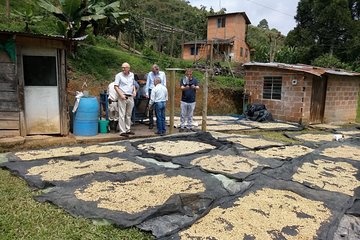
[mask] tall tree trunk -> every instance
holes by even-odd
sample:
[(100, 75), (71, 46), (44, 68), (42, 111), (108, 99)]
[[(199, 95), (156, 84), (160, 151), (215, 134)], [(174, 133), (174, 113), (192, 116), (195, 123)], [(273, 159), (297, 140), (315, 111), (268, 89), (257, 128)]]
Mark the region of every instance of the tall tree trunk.
[(9, 19), (10, 15), (10, 0), (6, 0), (6, 15)]

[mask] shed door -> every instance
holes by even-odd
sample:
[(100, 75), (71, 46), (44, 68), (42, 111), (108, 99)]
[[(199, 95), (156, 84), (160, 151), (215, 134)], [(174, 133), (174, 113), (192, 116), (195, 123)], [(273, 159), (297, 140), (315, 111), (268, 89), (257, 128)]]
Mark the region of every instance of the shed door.
[(325, 106), (326, 93), (327, 85), (327, 78), (325, 77), (315, 77), (314, 75), (312, 83), (312, 94), (311, 98), (310, 115), (310, 123), (321, 123), (323, 122)]
[(23, 65), (24, 87), (24, 98), (25, 112), (26, 128), (27, 134), (60, 134), (60, 124), (59, 103), (57, 59), (57, 54), (56, 50), (40, 49), (34, 50), (24, 50), (22, 55)]

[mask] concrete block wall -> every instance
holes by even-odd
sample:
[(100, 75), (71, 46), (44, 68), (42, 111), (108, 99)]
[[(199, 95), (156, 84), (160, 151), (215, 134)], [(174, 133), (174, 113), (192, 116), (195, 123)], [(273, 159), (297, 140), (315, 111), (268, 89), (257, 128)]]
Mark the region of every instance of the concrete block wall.
[(360, 82), (359, 78), (350, 77), (346, 76), (336, 76), (332, 75), (328, 77), (327, 90), (324, 118), (324, 122), (354, 122), (356, 118), (356, 113), (358, 105), (358, 99), (360, 87)]
[[(310, 111), (309, 107), (304, 104), (310, 101), (311, 91), (308, 81), (304, 78), (304, 74), (285, 70), (257, 67), (252, 67), (246, 70), (245, 83), (245, 93), (250, 94), (250, 103), (263, 103), (272, 114), (275, 119), (296, 122), (302, 122), (304, 117), (304, 113), (309, 115)], [(265, 99), (262, 98), (263, 90), (263, 81), (264, 77), (268, 77), (271, 76), (277, 76), (282, 77), (282, 87), (281, 100)], [(297, 84), (293, 85), (291, 80), (297, 80)]]

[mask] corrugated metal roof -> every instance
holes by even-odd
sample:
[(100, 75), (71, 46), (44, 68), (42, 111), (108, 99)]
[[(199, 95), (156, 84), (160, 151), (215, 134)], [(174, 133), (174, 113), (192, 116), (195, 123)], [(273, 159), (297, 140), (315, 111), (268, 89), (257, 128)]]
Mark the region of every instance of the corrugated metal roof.
[(294, 71), (303, 72), (309, 73), (313, 75), (320, 76), (326, 74), (334, 75), (351, 76), (360, 76), (360, 73), (356, 72), (344, 71), (346, 70), (331, 69), (313, 66), (309, 65), (301, 64), (295, 64), (275, 63), (276, 62), (269, 63), (252, 62), (248, 63), (243, 64), (245, 67), (250, 66), (255, 66), (270, 67), (274, 68), (290, 70)]
[(205, 40), (199, 40), (195, 41), (189, 41), (184, 43), (184, 45), (194, 45), (195, 43), (198, 44), (206, 44), (207, 41)]
[[(198, 40), (197, 39), (196, 44), (212, 44), (210, 43), (217, 44), (232, 44), (234, 41), (235, 37), (234, 37), (227, 39), (215, 38), (208, 40)], [(185, 45), (194, 45), (195, 43), (195, 41), (189, 41), (185, 43), (183, 44)]]
[(0, 34), (15, 35), (23, 36), (27, 37), (40, 38), (53, 40), (70, 41), (82, 41), (86, 39), (87, 35), (81, 37), (75, 38), (66, 38), (65, 36), (59, 35), (40, 34), (38, 33), (29, 33), (17, 31), (12, 31), (0, 29)]

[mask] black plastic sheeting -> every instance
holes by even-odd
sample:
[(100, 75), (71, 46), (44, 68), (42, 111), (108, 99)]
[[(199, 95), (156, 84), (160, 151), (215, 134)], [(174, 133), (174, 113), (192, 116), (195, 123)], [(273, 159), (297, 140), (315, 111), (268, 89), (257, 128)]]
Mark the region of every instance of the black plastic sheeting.
[[(28, 170), (34, 167), (38, 166), (42, 166), (47, 164), (51, 161), (78, 161), (81, 163), (85, 163), (92, 160), (95, 161), (101, 161), (100, 157), (105, 157), (99, 154), (90, 154), (92, 155), (77, 156), (71, 157), (52, 159), (35, 160), (29, 161), (14, 161), (6, 162), (0, 165), (4, 168), (8, 169), (13, 174), (18, 176), (26, 180), (29, 186), (39, 188), (39, 189), (57, 186), (67, 185), (71, 181), (79, 179), (83, 179), (85, 176), (90, 175), (92, 176), (98, 174), (106, 173), (106, 171), (101, 172), (99, 171), (93, 173), (89, 173), (75, 176), (69, 180), (63, 180), (65, 181), (57, 180), (51, 180), (53, 181), (46, 180), (42, 180), (41, 175), (28, 175)], [(106, 155), (107, 158), (121, 158), (121, 160), (126, 161), (140, 165), (148, 170), (136, 170), (138, 173), (142, 172), (149, 171), (154, 168), (158, 168), (156, 165), (147, 163), (147, 162), (139, 160), (131, 154), (123, 153), (111, 153)], [(124, 162), (119, 162), (120, 165)]]
[[(291, 144), (287, 143), (286, 143), (265, 138), (260, 135), (244, 136), (245, 135), (239, 136), (234, 135), (232, 136), (220, 137), (217, 139), (222, 140), (233, 142), (234, 145), (237, 146), (241, 146), (245, 148), (245, 149), (258, 150), (265, 149), (273, 147), (277, 147), (289, 145)], [(271, 143), (268, 144), (262, 145), (259, 144), (259, 146), (251, 147), (244, 146), (240, 143), (231, 141), (231, 138), (238, 138), (236, 137), (242, 138), (245, 142), (247, 139), (252, 140), (265, 140), (273, 143), (269, 144)]]
[[(199, 218), (208, 209), (212, 207), (214, 202), (219, 199), (231, 195), (216, 178), (197, 169), (179, 169), (175, 170), (165, 169), (150, 170), (152, 171), (117, 174), (102, 173), (74, 180), (65, 185), (53, 188), (48, 192), (35, 198), (42, 202), (51, 202), (63, 208), (72, 215), (77, 216), (81, 216), (92, 219), (106, 219), (121, 227), (127, 227), (136, 225), (141, 223), (140, 228), (155, 231), (158, 237), (173, 233), (178, 231), (185, 226), (189, 225)], [(143, 176), (155, 175), (164, 174), (167, 176), (185, 176), (200, 180), (205, 185), (206, 191), (192, 194), (177, 194), (173, 195), (163, 204), (159, 206), (149, 208), (141, 212), (132, 214), (125, 212), (111, 210), (97, 207), (97, 202), (79, 200), (73, 193), (78, 189), (84, 189), (94, 181), (127, 182)], [(160, 230), (158, 225), (163, 226)], [(167, 221), (171, 218), (171, 222)]]
[[(79, 147), (84, 149), (84, 151), (77, 155), (61, 155), (61, 153), (58, 154), (58, 156), (53, 156), (47, 158), (49, 159), (57, 159), (57, 158), (74, 160), (79, 159), (80, 156), (83, 156), (95, 154), (100, 154), (104, 155), (112, 153), (119, 153), (118, 151), (114, 149), (113, 151), (105, 152), (104, 153), (90, 152), (87, 153), (87, 145), (83, 145), (77, 144), (76, 145), (57, 147), (52, 147), (30, 150), (35, 152), (38, 151), (43, 151), (60, 149), (67, 148), (72, 148)], [(131, 152), (132, 155), (137, 154), (138, 156), (139, 152), (134, 148), (133, 148), (129, 142), (120, 142), (122, 143), (118, 143), (91, 145), (92, 146), (97, 146), (102, 147), (107, 146), (111, 147), (112, 146), (116, 146), (120, 145), (125, 147), (126, 148), (125, 152)], [(36, 161), (34, 160), (23, 160), (14, 153), (7, 153), (6, 156), (7, 160), (11, 162), (12, 161), (23, 161), (21, 162), (30, 161)], [(16, 153), (28, 152), (30, 151), (20, 151), (22, 152), (18, 152)], [(38, 158), (38, 160), (44, 159), (48, 159), (46, 158)], [(36, 156), (36, 153), (33, 155)]]
[[(254, 184), (246, 191), (234, 197), (220, 199), (215, 205), (222, 207), (226, 213), (227, 208), (237, 206), (233, 204), (238, 200), (247, 196), (248, 194), (253, 193), (264, 188), (267, 188), (290, 191), (310, 200), (323, 202), (325, 207), (331, 210), (331, 216), (328, 220), (321, 223), (321, 226), (317, 233), (316, 239), (333, 239), (334, 234), (338, 226), (339, 221), (346, 209), (350, 207), (352, 203), (350, 198), (340, 194), (310, 189), (302, 185), (295, 182), (279, 180), (275, 180), (264, 175), (258, 175)], [(281, 229), (277, 229), (280, 231), (274, 239), (286, 239), (282, 234), (281, 230), (287, 229), (285, 225)], [(163, 238), (164, 239), (180, 239), (178, 232), (169, 237)], [(205, 239), (216, 239), (214, 236), (208, 235)], [(262, 231), (268, 231), (268, 229), (262, 229), (259, 222), (259, 229)], [(189, 236), (193, 239), (201, 239), (196, 236)], [(293, 230), (292, 235), (296, 237), (297, 232)], [(256, 239), (253, 235), (246, 239)], [(305, 218), (313, 218), (313, 216), (306, 216), (303, 214)], [(230, 227), (229, 229), (225, 229), (225, 231), (233, 231)], [(230, 223), (225, 219), (228, 225), (231, 225), (231, 221)], [(255, 210), (261, 211), (261, 209), (255, 209)], [(290, 228), (294, 226), (287, 226)]]
[[(256, 129), (271, 131), (300, 131), (304, 129), (305, 128), (303, 125), (286, 122), (278, 121), (270, 122), (270, 123), (275, 125), (275, 126), (270, 128), (271, 127), (265, 128), (265, 127), (261, 127), (261, 124), (264, 124), (264, 126), (269, 123), (268, 122), (264, 122), (264, 123), (248, 120), (241, 119), (236, 122), (241, 125), (246, 126)], [(286, 124), (289, 126), (280, 126), (276, 127), (276, 122), (277, 123), (282, 124)], [(253, 125), (252, 122), (256, 122), (257, 125)]]
[[(81, 154), (77, 156), (71, 156), (25, 161), (20, 160), (13, 152), (5, 155), (8, 160), (0, 164), (0, 167), (8, 169), (13, 173), (25, 179), (30, 186), (38, 188), (53, 187), (35, 198), (42, 202), (51, 202), (63, 208), (74, 216), (81, 216), (92, 219), (106, 219), (120, 227), (135, 226), (146, 231), (151, 231), (154, 236), (161, 239), (178, 239), (180, 231), (190, 226), (199, 219), (207, 214), (213, 208), (219, 206), (225, 208), (234, 206), (234, 202), (258, 190), (265, 188), (288, 190), (310, 200), (322, 201), (332, 212), (331, 219), (327, 222), (322, 223), (317, 235), (316, 239), (335, 239), (342, 234), (340, 230), (347, 229), (349, 234), (356, 236), (355, 229), (360, 229), (355, 220), (347, 220), (343, 227), (339, 225), (340, 220), (347, 216), (351, 218), (360, 216), (360, 188), (356, 189), (353, 196), (337, 192), (326, 191), (310, 183), (305, 182), (301, 184), (291, 179), (295, 172), (305, 163), (311, 163), (315, 160), (322, 159), (336, 163), (342, 161), (352, 165), (355, 169), (360, 169), (360, 155), (358, 161), (344, 158), (334, 158), (321, 155), (323, 150), (345, 145), (358, 148), (360, 144), (360, 139), (352, 139), (341, 142), (326, 142), (311, 152), (298, 157), (278, 158), (266, 158), (259, 156), (257, 152), (240, 146), (228, 141), (224, 138), (217, 139), (208, 133), (197, 133), (184, 135), (170, 136), (162, 138), (119, 142), (111, 145), (127, 147), (125, 152), (114, 152), (99, 154)], [(168, 176), (183, 176), (201, 180), (207, 191), (193, 194), (174, 194), (162, 205), (149, 208), (141, 212), (132, 214), (97, 207), (97, 202), (79, 200), (73, 193), (78, 189), (84, 189), (94, 181), (127, 182), (143, 176), (154, 176), (162, 173)], [(144, 166), (146, 169), (121, 173), (99, 172), (77, 176), (68, 181), (44, 181), (38, 176), (27, 175), (29, 168), (46, 164), (50, 161), (64, 160), (85, 162), (99, 159), (99, 157), (118, 158)], [(190, 154), (174, 157), (137, 150), (137, 146), (144, 143), (159, 142), (167, 140), (174, 141), (180, 140), (201, 142), (213, 145), (216, 149), (199, 151)], [(223, 171), (209, 170), (203, 169), (199, 166), (190, 165), (192, 160), (200, 157), (222, 155), (226, 162), (226, 156), (241, 156), (256, 162), (260, 165), (249, 172), (228, 173)], [(212, 174), (222, 174), (232, 179), (241, 186), (236, 191), (231, 191)], [(152, 158), (162, 162), (171, 162), (182, 166), (177, 169), (170, 169), (146, 161), (142, 158)], [(284, 239), (280, 233), (275, 239)], [(360, 180), (359, 170), (355, 177)], [(275, 147), (276, 150), (283, 147)], [(208, 239), (214, 239), (210, 235)]]
[[(200, 142), (212, 145), (217, 149), (224, 150), (232, 146), (232, 143), (224, 140), (219, 140), (213, 137), (210, 133), (206, 132), (201, 132), (197, 133), (188, 135), (170, 136), (159, 139), (155, 138), (156, 139), (151, 139), (141, 140), (131, 143), (135, 148), (142, 144), (150, 144), (154, 142), (159, 142), (169, 140), (174, 142), (179, 140), (190, 141)], [(139, 149), (142, 154), (141, 156), (145, 158), (153, 158), (157, 160), (166, 162), (171, 161), (174, 157), (162, 154), (150, 153), (145, 150)], [(199, 151), (188, 154), (184, 154), (180, 156), (186, 156), (194, 154), (207, 153), (214, 149), (205, 149)]]
[[(340, 157), (335, 158), (329, 157), (321, 154), (326, 149), (335, 148), (341, 146), (347, 145), (347, 146), (359, 148), (360, 144), (360, 139), (356, 140), (350, 140), (343, 142), (329, 142), (326, 144), (324, 144), (319, 148), (315, 150), (311, 153), (307, 154), (300, 158), (296, 158), (295, 160), (285, 163), (281, 168), (264, 170), (262, 173), (277, 179), (281, 179), (291, 181), (291, 179), (294, 174), (304, 163), (308, 162), (312, 163), (316, 160), (323, 159), (323, 160), (332, 161), (335, 163), (341, 162), (342, 161), (350, 164), (354, 166), (355, 168), (360, 169), (360, 155), (358, 161), (352, 160), (353, 159), (339, 158)], [(360, 180), (360, 171), (356, 175), (356, 179)], [(309, 187), (313, 186), (305, 182), (303, 184)]]
[[(284, 162), (279, 160), (264, 158), (254, 154), (249, 154), (234, 147), (223, 150), (213, 150), (209, 153), (203, 154), (195, 154), (190, 156), (173, 158), (172, 161), (173, 163), (181, 165), (187, 168), (195, 167), (199, 167), (203, 169), (203, 171), (216, 174), (221, 174), (230, 178), (242, 181), (249, 176), (260, 172), (264, 169), (273, 168), (277, 168), (281, 166)], [(219, 170), (218, 171), (214, 170), (204, 169), (200, 166), (192, 165), (191, 162), (196, 159), (202, 157), (209, 156), (213, 156), (218, 155), (223, 156), (224, 165), (226, 162), (226, 157), (231, 156), (237, 156), (245, 158), (253, 161), (260, 164), (250, 172), (239, 171), (236, 173), (230, 173), (225, 171)]]
[[(289, 133), (287, 132), (283, 135), (291, 139), (301, 142), (301, 144), (312, 148), (317, 148), (321, 146), (330, 142), (332, 141), (321, 140), (319, 141), (305, 141), (302, 139), (301, 139), (297, 137), (306, 134), (308, 133)], [(333, 134), (328, 132), (310, 132), (312, 133), (310, 134), (322, 136), (320, 135), (329, 136), (333, 137)]]

